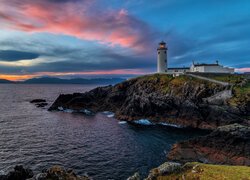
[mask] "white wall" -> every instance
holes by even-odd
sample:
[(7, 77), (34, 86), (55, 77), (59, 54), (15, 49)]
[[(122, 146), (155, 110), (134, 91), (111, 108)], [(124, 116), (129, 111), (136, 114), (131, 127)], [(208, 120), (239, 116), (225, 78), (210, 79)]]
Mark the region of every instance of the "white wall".
[(157, 52), (158, 53), (157, 56), (157, 72), (160, 73), (165, 73), (167, 68), (167, 50), (163, 49), (158, 49)]
[(187, 72), (191, 72), (190, 71), (189, 69), (169, 69), (168, 68), (167, 73), (171, 74), (178, 73), (182, 73), (183, 74)]
[(210, 73), (234, 73), (234, 69), (232, 68), (225, 67), (218, 65), (220, 66), (196, 66), (196, 67), (192, 65), (190, 68), (190, 72), (203, 72), (207, 73), (205, 72)]

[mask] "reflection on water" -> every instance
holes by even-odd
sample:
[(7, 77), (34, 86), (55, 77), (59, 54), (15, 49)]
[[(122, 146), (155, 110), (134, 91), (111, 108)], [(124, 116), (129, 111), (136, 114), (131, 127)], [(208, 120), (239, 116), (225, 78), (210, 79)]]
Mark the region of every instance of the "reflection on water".
[(171, 145), (177, 141), (183, 140), (198, 135), (190, 132), (172, 128), (152, 126), (135, 126), (124, 123), (120, 123), (115, 119), (105, 113), (100, 113), (94, 116), (86, 116), (79, 114), (74, 114), (59, 112), (49, 112), (45, 109), (36, 108), (34, 105), (29, 103), (30, 100), (37, 98), (46, 98), (51, 104), (60, 93), (83, 92), (91, 89), (95, 86), (73, 85), (11, 85), (2, 84), (0, 87), (0, 99), (1, 103), (0, 110), (0, 170), (6, 171), (17, 164), (23, 164), (32, 169), (36, 172), (55, 164), (75, 169), (77, 173), (82, 174), (86, 172), (95, 179), (125, 179), (137, 171), (145, 175), (150, 169), (164, 162), (166, 157), (166, 153), (170, 150)]

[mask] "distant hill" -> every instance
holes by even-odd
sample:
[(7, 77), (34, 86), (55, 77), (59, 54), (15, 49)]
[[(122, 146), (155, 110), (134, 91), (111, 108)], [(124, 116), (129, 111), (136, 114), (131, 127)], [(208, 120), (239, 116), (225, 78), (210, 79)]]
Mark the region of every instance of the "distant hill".
[(86, 79), (80, 78), (68, 79), (64, 79), (49, 77), (40, 77), (42, 78), (37, 78), (29, 79), (25, 81), (24, 81), (21, 83), (28, 84), (115, 84), (123, 81), (126, 79), (120, 78), (102, 78)]
[(15, 83), (12, 81), (7, 80), (5, 79), (0, 79), (0, 84)]

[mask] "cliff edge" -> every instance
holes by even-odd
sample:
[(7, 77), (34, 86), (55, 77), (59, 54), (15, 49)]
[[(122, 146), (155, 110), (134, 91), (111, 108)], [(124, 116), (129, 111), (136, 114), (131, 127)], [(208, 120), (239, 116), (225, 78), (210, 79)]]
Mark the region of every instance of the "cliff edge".
[[(60, 95), (48, 110), (65, 110), (69, 109), (78, 112), (92, 112), (109, 111), (114, 112), (117, 119), (131, 121), (142, 119), (148, 119), (153, 122), (162, 122), (174, 124), (186, 127), (205, 129), (214, 129), (222, 125), (226, 125), (236, 123), (248, 123), (250, 112), (250, 93), (248, 90), (245, 92), (235, 93), (238, 87), (243, 88), (249, 86), (249, 82), (241, 81), (241, 87), (237, 84), (233, 90), (229, 87), (192, 77), (186, 76), (173, 77), (165, 74), (155, 74), (140, 77), (128, 80), (113, 86), (99, 87), (85, 93), (65, 94)], [(233, 93), (228, 95), (231, 89)]]

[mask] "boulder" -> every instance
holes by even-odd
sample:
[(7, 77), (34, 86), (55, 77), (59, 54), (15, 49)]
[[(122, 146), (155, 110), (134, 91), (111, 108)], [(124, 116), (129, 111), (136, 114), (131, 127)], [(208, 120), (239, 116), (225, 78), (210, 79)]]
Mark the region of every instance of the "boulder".
[(45, 103), (47, 101), (43, 99), (33, 99), (35, 100), (31, 100), (30, 103)]
[(181, 165), (180, 163), (172, 162), (165, 162), (165, 163), (156, 168), (152, 169), (149, 174), (147, 178), (145, 179), (148, 180), (154, 180), (156, 177), (165, 175), (173, 173), (179, 171), (181, 169)]
[(6, 175), (2, 175), (0, 176), (0, 180), (25, 180), (33, 177), (34, 174), (33, 173), (31, 169), (26, 169), (22, 166), (20, 165), (16, 165), (18, 166), (15, 166), (13, 171), (11, 171)]
[(128, 178), (126, 179), (129, 180), (141, 180), (140, 176), (138, 172), (135, 173), (135, 174)]

